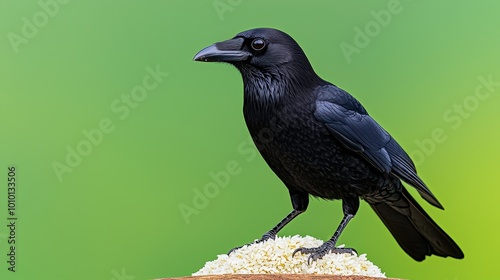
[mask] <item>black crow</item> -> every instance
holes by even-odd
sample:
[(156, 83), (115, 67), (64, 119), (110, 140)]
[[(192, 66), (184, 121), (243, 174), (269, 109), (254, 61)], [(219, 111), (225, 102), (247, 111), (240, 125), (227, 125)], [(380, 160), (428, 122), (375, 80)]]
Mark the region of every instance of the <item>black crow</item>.
[(404, 251), (419, 262), (431, 255), (461, 259), (465, 256), (459, 247), (431, 218), (403, 186), (402, 181), (415, 188), (426, 201), (443, 210), (441, 205), (417, 174), (415, 166), (408, 155), (390, 134), (379, 125), (353, 96), (333, 84), (322, 79), (316, 74), (302, 49), (292, 37), (279, 30), (267, 28), (259, 28), (242, 32), (229, 40), (216, 43), (201, 50), (193, 59), (197, 61), (230, 63), (240, 71), (244, 84), (244, 96), (243, 113), (249, 131), (257, 148), (269, 166), (288, 188), (293, 208), (291, 212), (273, 228), (262, 236), (259, 242), (272, 238), (288, 223), (307, 209), (310, 195), (328, 200), (341, 199), (344, 216), (333, 237), (318, 248), (299, 248), (294, 252), (309, 254), (309, 262), (322, 258), (326, 253), (355, 252), (353, 248), (337, 248), (336, 243), (343, 230), (358, 211), (360, 198), (368, 203), (384, 223)]

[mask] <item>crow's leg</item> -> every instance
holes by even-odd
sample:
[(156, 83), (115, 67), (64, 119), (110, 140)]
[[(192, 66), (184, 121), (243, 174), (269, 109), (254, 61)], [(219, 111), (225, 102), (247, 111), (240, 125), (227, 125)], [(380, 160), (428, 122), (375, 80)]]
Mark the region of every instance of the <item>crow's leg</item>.
[(359, 208), (359, 198), (355, 197), (356, 198), (345, 198), (342, 200), (343, 204), (343, 210), (344, 216), (340, 224), (332, 237), (327, 241), (320, 246), (315, 248), (306, 248), (302, 247), (295, 250), (292, 256), (299, 252), (303, 254), (310, 254), (308, 258), (308, 265), (312, 261), (317, 261), (315, 260), (320, 259), (324, 256), (329, 253), (348, 253), (353, 254), (357, 252), (352, 248), (337, 248), (336, 244), (340, 235), (349, 222), (355, 215)]
[(277, 233), (285, 226), (296, 217), (307, 209), (309, 198), (307, 193), (299, 193), (290, 191), (290, 195), (293, 207), (293, 210), (283, 219), (274, 227), (263, 235), (260, 239), (252, 243), (237, 247), (230, 250), (228, 254), (230, 254), (234, 251), (244, 246), (265, 241), (269, 239), (275, 239)]

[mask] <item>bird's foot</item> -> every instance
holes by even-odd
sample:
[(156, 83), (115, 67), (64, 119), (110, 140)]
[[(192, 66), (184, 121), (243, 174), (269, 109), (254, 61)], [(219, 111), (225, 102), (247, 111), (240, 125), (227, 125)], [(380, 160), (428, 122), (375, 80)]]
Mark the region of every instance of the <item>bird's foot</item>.
[(270, 231), (266, 233), (262, 236), (262, 238), (251, 243), (243, 245), (243, 246), (236, 247), (232, 249), (228, 252), (228, 256), (229, 255), (233, 252), (245, 246), (246, 246), (263, 242), (270, 239), (275, 239), (276, 237), (276, 233)]
[(330, 253), (335, 253), (340, 254), (344, 253), (353, 254), (357, 254), (356, 250), (352, 248), (337, 247), (336, 248), (334, 244), (327, 242), (325, 242), (325, 243), (318, 247), (312, 248), (306, 248), (302, 247), (297, 249), (293, 252), (292, 257), (297, 253), (305, 254), (309, 254), (308, 261), (308, 265), (312, 262), (310, 261), (315, 261), (322, 258), (326, 255)]

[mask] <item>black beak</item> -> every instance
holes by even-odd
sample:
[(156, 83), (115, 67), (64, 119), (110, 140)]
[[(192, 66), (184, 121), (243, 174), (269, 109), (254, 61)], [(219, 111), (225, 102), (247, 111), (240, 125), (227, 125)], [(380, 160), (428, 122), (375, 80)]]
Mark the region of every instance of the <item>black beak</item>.
[(242, 50), (244, 39), (239, 37), (225, 41), (216, 43), (205, 48), (198, 52), (193, 59), (196, 61), (211, 62), (233, 62), (244, 61), (250, 58), (252, 54), (246, 51)]

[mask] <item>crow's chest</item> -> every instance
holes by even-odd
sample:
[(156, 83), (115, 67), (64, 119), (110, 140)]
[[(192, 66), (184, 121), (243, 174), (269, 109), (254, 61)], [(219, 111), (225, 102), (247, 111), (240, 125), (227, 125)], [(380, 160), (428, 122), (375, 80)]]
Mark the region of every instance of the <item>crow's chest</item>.
[(354, 186), (360, 185), (364, 189), (370, 179), (369, 168), (360, 156), (349, 150), (342, 145), (335, 139), (322, 123), (315, 119), (311, 108), (305, 107), (293, 110), (269, 111), (264, 113), (252, 111), (245, 111), (245, 117), (249, 131), (258, 149), (270, 167), (284, 182), (289, 187), (294, 186), (313, 195), (325, 198), (341, 198), (348, 192), (352, 191)]
[(308, 169), (314, 166), (322, 165), (319, 161), (327, 159), (339, 151), (337, 145), (333, 140), (331, 135), (322, 124), (315, 119), (312, 113), (305, 109), (301, 110), (291, 110), (276, 112), (268, 112), (263, 115), (253, 114), (246, 117), (247, 125), (256, 145), (260, 151), (267, 151), (262, 155), (265, 157), (272, 157), (284, 164), (289, 168), (295, 165)]

